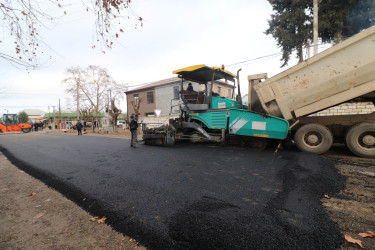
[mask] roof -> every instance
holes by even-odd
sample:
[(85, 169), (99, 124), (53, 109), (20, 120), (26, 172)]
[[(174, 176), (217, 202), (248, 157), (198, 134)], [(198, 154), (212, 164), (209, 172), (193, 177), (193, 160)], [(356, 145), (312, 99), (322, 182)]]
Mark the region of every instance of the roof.
[(136, 88), (128, 91), (124, 93), (130, 93), (135, 92), (141, 90), (143, 90), (160, 86), (175, 83), (177, 83), (181, 81), (178, 77), (172, 77), (174, 78), (170, 78), (154, 82), (148, 84), (141, 87)]
[[(125, 92), (126, 94), (133, 93), (139, 91), (143, 91), (149, 89), (166, 85), (176, 83), (178, 83), (182, 80), (178, 77), (172, 77), (174, 78), (170, 78), (154, 82), (147, 84), (141, 87), (136, 88)], [(216, 80), (215, 83), (223, 85), (228, 85), (233, 88), (234, 87), (233, 85), (229, 83), (230, 84), (225, 83), (224, 81)]]
[(225, 79), (232, 81), (236, 78), (236, 75), (222, 68), (218, 67), (210, 67), (203, 64), (199, 64), (201, 65), (196, 65), (187, 67), (177, 70), (173, 71), (174, 74), (178, 74), (178, 77), (183, 78), (188, 80), (197, 81), (203, 83), (214, 80)]
[(43, 116), (46, 112), (42, 110), (38, 109), (25, 109), (20, 112), (24, 112), (29, 116)]

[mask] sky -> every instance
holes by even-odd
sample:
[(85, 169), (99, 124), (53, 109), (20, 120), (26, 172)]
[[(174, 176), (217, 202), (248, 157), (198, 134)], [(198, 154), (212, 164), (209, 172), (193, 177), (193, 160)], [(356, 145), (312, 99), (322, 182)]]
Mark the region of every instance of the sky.
[[(229, 1), (219, 0), (186, 0), (182, 1), (170, 0), (134, 0), (132, 10), (144, 19), (143, 26), (135, 28), (135, 22), (132, 18), (125, 23), (124, 30), (111, 50), (103, 54), (100, 49), (92, 49), (95, 40), (93, 18), (85, 12), (81, 2), (72, 0), (72, 5), (65, 1), (69, 6), (63, 9), (68, 13), (46, 27), (41, 33), (44, 43), (44, 54), (39, 59), (41, 63), (37, 69), (29, 70), (0, 60), (0, 113), (17, 113), (24, 109), (39, 109), (52, 112), (53, 106), (57, 109), (60, 100), (62, 110), (75, 109), (75, 105), (67, 101), (67, 95), (61, 82), (66, 77), (65, 72), (67, 68), (78, 66), (84, 68), (90, 65), (96, 65), (106, 68), (116, 82), (127, 84), (131, 87), (173, 77), (172, 71), (192, 65), (203, 64), (210, 66), (228, 65), (226, 69), (236, 74), (239, 67), (230, 67), (231, 64), (248, 61), (239, 65), (242, 69), (240, 77), (242, 95), (247, 93), (247, 75), (265, 73), (270, 77), (286, 69), (296, 63), (294, 56), (287, 67), (281, 68), (281, 52), (272, 36), (263, 34), (268, 26), (267, 20), (271, 17), (272, 9), (267, 0), (233, 0)], [(5, 43), (0, 43), (0, 52), (12, 54), (15, 48)], [(119, 106), (126, 113), (126, 103), (124, 99)], [(7, 33), (0, 27), (0, 36), (7, 37)], [(52, 14), (60, 15), (58, 10), (51, 10)]]

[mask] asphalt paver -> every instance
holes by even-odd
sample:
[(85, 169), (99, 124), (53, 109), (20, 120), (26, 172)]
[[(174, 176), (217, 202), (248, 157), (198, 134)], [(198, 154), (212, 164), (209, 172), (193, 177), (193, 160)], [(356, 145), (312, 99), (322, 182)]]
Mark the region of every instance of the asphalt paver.
[(320, 203), (325, 194), (332, 195), (344, 188), (345, 179), (339, 174), (332, 163), (320, 156), (306, 153), (261, 151), (214, 145), (180, 144), (173, 147), (146, 146), (139, 142), (138, 148), (130, 148), (130, 140), (111, 138), (57, 135), (53, 134), (27, 134), (23, 135), (1, 135), (0, 140), (0, 149), (16, 166), (59, 191), (95, 216), (106, 216), (109, 224), (119, 231), (137, 240), (150, 249), (337, 249), (344, 241), (335, 223), (331, 221)]

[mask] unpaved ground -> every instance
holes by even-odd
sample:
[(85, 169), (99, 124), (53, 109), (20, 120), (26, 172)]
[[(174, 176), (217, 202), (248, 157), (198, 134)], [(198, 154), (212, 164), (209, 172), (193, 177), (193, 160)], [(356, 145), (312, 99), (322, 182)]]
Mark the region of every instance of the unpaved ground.
[[(323, 199), (323, 204), (332, 220), (337, 223), (342, 234), (347, 234), (352, 236), (352, 238), (362, 240), (364, 249), (375, 249), (375, 239), (363, 238), (357, 234), (369, 231), (375, 231), (375, 159), (362, 159), (357, 157), (351, 156), (344, 147), (338, 147), (327, 154), (327, 157), (333, 161), (341, 174), (347, 177), (346, 184), (346, 188), (337, 195), (328, 199)], [(360, 249), (360, 247), (351, 243), (346, 242), (343, 246), (343, 249)]]
[[(116, 232), (106, 225), (90, 221), (91, 216), (57, 192), (49, 188), (39, 181), (29, 176), (15, 167), (1, 154), (0, 159), (0, 216), (1, 220), (0, 229), (0, 249), (138, 249), (144, 249), (133, 240)], [(356, 234), (368, 231), (375, 231), (375, 160), (344, 156), (347, 152), (343, 149), (339, 149), (326, 155), (334, 162), (340, 172), (347, 177), (346, 189), (329, 199), (323, 199), (322, 203), (326, 208), (329, 215), (338, 225), (342, 234), (350, 234), (353, 238), (362, 240), (365, 249), (375, 249), (375, 239), (364, 239)], [(345, 243), (341, 249), (359, 249), (359, 247), (350, 243)], [(125, 132), (118, 135), (108, 135), (114, 137), (129, 138), (129, 134)], [(37, 194), (33, 196), (28, 195), (33, 192)]]
[[(138, 245), (136, 241), (117, 232), (107, 225), (91, 221), (92, 216), (70, 201), (57, 192), (51, 189), (39, 181), (31, 177), (11, 164), (4, 155), (0, 153), (0, 245), (0, 249), (144, 249), (144, 247)], [(36, 195), (30, 196), (31, 193)]]

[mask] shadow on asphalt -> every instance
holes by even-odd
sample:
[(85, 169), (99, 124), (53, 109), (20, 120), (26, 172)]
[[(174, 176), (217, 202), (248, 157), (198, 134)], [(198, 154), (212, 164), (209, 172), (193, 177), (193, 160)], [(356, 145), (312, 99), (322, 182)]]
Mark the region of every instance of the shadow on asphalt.
[(332, 195), (344, 188), (345, 179), (339, 174), (331, 162), (322, 157), (308, 153), (260, 151), (210, 145), (181, 144), (175, 147), (144, 146), (141, 142), (139, 148), (130, 148), (128, 140), (110, 138), (49, 136), (45, 135), (37, 137), (31, 136), (14, 138), (10, 136), (2, 137), (0, 149), (16, 166), (57, 190), (94, 215), (108, 217), (108, 223), (121, 232), (134, 238), (150, 249), (338, 249), (344, 240), (335, 223), (331, 221), (321, 205), (321, 198), (326, 194)]

